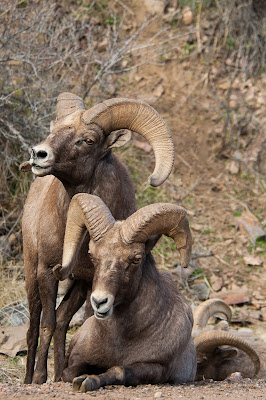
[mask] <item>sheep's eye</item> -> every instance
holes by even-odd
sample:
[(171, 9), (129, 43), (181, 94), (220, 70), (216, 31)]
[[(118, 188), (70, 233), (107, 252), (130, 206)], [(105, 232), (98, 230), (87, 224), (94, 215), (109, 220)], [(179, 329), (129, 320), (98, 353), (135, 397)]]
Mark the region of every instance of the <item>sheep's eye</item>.
[(141, 257), (135, 257), (132, 262), (134, 264), (139, 264), (141, 260)]
[(89, 257), (92, 261), (93, 257), (89, 251), (88, 253)]
[(93, 140), (88, 138), (88, 139), (85, 140), (85, 143), (89, 145), (95, 144), (94, 143), (94, 141)]
[(82, 145), (83, 141), (84, 140), (80, 140), (76, 142), (75, 145), (79, 147)]

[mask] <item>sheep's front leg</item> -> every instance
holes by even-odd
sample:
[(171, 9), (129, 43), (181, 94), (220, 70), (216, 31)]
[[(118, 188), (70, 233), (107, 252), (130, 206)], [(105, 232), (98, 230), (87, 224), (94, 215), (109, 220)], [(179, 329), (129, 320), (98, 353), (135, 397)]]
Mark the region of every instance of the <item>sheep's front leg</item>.
[(76, 391), (81, 390), (81, 392), (93, 391), (107, 385), (116, 385), (135, 386), (139, 384), (151, 384), (162, 383), (167, 379), (164, 375), (164, 369), (161, 364), (153, 363), (138, 363), (127, 367), (113, 367), (106, 371), (106, 372), (99, 375), (84, 375), (74, 378), (73, 383), (73, 389)]

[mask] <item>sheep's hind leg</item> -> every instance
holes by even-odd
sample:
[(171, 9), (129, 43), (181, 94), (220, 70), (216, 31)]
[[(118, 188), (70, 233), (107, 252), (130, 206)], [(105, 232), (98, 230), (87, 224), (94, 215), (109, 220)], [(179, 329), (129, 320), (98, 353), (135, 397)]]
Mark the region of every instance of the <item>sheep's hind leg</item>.
[(118, 385), (135, 386), (139, 384), (152, 384), (161, 383), (165, 381), (163, 371), (163, 367), (161, 364), (153, 363), (136, 363), (131, 366), (125, 367), (113, 367), (108, 370), (104, 373), (99, 375), (84, 375), (77, 377), (73, 379), (73, 387), (74, 391), (79, 391), (84, 392), (96, 390), (103, 386), (110, 385)]
[(36, 366), (35, 371), (33, 377), (33, 383), (40, 384), (46, 382), (47, 378), (47, 364), (48, 352), (50, 344), (51, 339), (55, 329), (56, 323), (56, 313), (55, 309), (56, 305), (56, 300), (58, 283), (53, 275), (52, 270), (42, 266), (42, 268), (39, 268), (38, 278), (38, 282), (40, 295), (42, 306), (42, 314), (40, 330), (40, 341)]
[(28, 384), (32, 383), (32, 379), (34, 371), (35, 360), (36, 352), (38, 344), (39, 332), (40, 319), (41, 311), (41, 304), (37, 282), (33, 280), (30, 286), (28, 288), (27, 286), (28, 303), (30, 318), (29, 327), (27, 333), (27, 344), (28, 352), (27, 356), (26, 373), (24, 383)]
[(65, 343), (67, 330), (70, 322), (74, 314), (78, 311), (85, 301), (88, 289), (88, 283), (84, 281), (75, 281), (73, 286), (69, 290), (62, 301), (58, 308), (56, 312), (56, 328), (54, 334), (54, 361), (55, 377), (55, 381), (59, 381), (62, 375), (64, 365), (65, 351)]

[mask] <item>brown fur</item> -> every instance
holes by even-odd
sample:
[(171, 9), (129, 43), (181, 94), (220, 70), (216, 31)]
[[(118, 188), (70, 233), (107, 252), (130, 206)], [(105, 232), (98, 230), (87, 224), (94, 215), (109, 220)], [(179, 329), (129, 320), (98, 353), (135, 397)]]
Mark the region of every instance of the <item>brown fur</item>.
[[(55, 365), (55, 379), (59, 380), (63, 368), (66, 331), (71, 318), (84, 302), (93, 277), (93, 267), (87, 257), (88, 235), (81, 247), (74, 270), (75, 281), (56, 312), (55, 308), (58, 284), (52, 272), (52, 267), (61, 262), (67, 210), (71, 199), (74, 194), (82, 192), (95, 194), (102, 198), (117, 219), (125, 218), (134, 212), (136, 208), (134, 190), (132, 182), (126, 169), (111, 152), (112, 145), (119, 142), (119, 138), (113, 131), (108, 137), (98, 128), (92, 131), (80, 120), (80, 111), (70, 117), (51, 124), (51, 133), (41, 145), (35, 147), (36, 163), (44, 166), (44, 160), (39, 157), (41, 149), (49, 150), (47, 158), (51, 165), (47, 168), (37, 170), (33, 166), (33, 171), (40, 176), (33, 183), (26, 201), (22, 224), (23, 229), (24, 258), (26, 285), (30, 315), (30, 324), (27, 337), (28, 347), (28, 353), (25, 383), (44, 383), (47, 378), (47, 357), (49, 344), (54, 333)], [(83, 142), (78, 147), (77, 142), (88, 138), (93, 139), (95, 144), (89, 145)], [(37, 363), (34, 371), (35, 358), (39, 335), (40, 340)], [(41, 310), (42, 317), (40, 322)]]
[[(102, 386), (113, 384), (135, 385), (147, 383), (180, 382), (193, 381), (196, 371), (196, 353), (191, 334), (193, 319), (190, 307), (185, 299), (178, 292), (170, 274), (157, 271), (153, 257), (149, 252), (158, 238), (151, 238), (146, 244), (134, 243), (127, 245), (123, 243), (119, 232), (120, 222), (116, 223), (97, 243), (91, 238), (89, 246), (95, 269), (91, 299), (95, 315), (87, 319), (71, 341), (63, 373), (63, 380), (71, 382), (74, 378), (73, 387), (84, 391), (97, 389)], [(114, 299), (112, 311), (108, 311), (108, 299)], [(97, 317), (98, 312), (107, 311), (106, 318)], [(137, 256), (141, 259), (138, 264), (134, 264), (133, 259)]]

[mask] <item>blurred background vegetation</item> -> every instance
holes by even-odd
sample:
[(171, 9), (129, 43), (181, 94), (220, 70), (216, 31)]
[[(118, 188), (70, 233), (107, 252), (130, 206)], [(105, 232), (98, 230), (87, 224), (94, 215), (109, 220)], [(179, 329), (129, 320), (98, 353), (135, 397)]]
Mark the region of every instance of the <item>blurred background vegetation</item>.
[[(179, 61), (189, 58), (196, 64), (200, 58), (205, 63), (209, 89), (218, 105), (217, 120), (223, 115), (224, 127), (223, 146), (236, 146), (232, 138), (234, 128), (238, 130), (246, 128), (248, 116), (247, 107), (239, 114), (229, 101), (235, 77), (240, 73), (244, 82), (265, 72), (265, 21), (266, 9), (264, 0), (165, 0), (157, 1), (161, 6), (160, 12), (151, 12), (139, 25), (135, 20), (130, 1), (84, 0), (49, 0), (45, 1), (31, 0), (2, 0), (0, 6), (0, 196), (0, 248), (2, 267), (9, 265), (8, 274), (12, 273), (16, 263), (21, 261), (22, 251), (20, 222), (24, 203), (32, 178), (32, 174), (21, 174), (18, 168), (20, 163), (27, 158), (29, 149), (48, 135), (50, 122), (54, 117), (56, 98), (61, 91), (71, 91), (83, 97), (88, 107), (107, 98), (115, 97), (121, 87), (127, 85), (128, 73), (150, 63), (166, 64), (176, 49), (180, 52)], [(150, 170), (150, 157), (141, 151), (129, 147), (121, 150), (121, 156), (128, 165), (137, 189), (137, 198), (139, 206), (155, 201), (171, 201), (171, 196), (163, 189), (156, 190), (143, 184), (142, 174), (145, 169)], [(216, 62), (220, 62), (217, 76), (229, 76), (230, 86), (223, 98), (218, 98), (211, 77), (211, 66)], [(172, 243), (165, 241), (160, 250), (160, 256), (163, 260), (173, 249)], [(154, 22), (159, 20), (158, 29), (154, 30)], [(186, 195), (186, 201), (192, 200)]]

